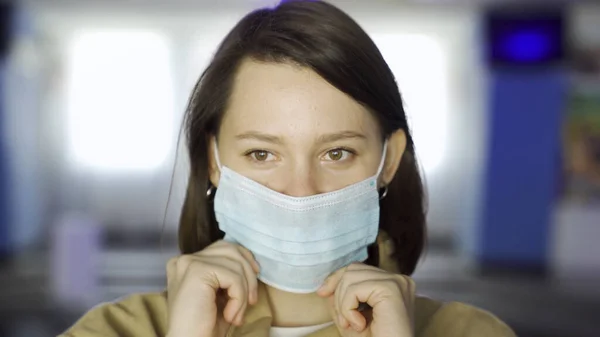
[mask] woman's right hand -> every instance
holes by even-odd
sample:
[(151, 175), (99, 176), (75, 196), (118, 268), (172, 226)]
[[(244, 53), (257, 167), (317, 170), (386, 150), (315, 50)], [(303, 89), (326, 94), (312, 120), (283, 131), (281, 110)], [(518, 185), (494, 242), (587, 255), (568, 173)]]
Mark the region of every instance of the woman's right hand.
[(258, 264), (250, 251), (238, 245), (223, 241), (219, 241), (194, 254), (184, 255), (172, 259), (167, 263), (168, 293), (168, 313), (169, 319), (168, 337), (223, 337), (231, 324), (239, 326), (242, 322), (247, 306), (256, 304), (258, 295), (257, 282)]

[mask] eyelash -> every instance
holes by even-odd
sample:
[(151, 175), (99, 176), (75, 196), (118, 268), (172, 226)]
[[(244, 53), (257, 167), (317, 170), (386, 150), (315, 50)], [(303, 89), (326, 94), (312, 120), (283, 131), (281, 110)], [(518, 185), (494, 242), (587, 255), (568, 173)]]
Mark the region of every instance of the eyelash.
[(260, 149), (254, 149), (246, 152), (244, 155), (249, 158), (252, 162), (262, 164), (270, 162), (266, 160), (263, 161), (256, 159), (255, 154), (261, 152), (263, 152), (267, 154), (268, 157), (269, 155), (274, 156), (274, 154), (269, 151)]
[[(326, 156), (330, 153), (336, 151), (340, 151), (347, 152), (349, 155), (350, 156), (356, 155), (356, 151), (355, 151), (352, 149), (345, 147), (336, 147), (338, 148), (331, 149), (325, 152), (324, 156)], [(331, 160), (329, 161), (335, 162), (339, 162), (346, 161), (350, 158), (346, 158), (346, 159), (335, 160)]]

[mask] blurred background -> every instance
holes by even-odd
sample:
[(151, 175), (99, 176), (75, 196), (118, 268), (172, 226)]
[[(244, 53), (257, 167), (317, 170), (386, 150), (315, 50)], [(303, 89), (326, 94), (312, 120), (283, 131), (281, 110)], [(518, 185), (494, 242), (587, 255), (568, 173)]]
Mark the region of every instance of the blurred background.
[[(353, 16), (372, 36), (395, 74), (405, 100), (429, 194), (429, 248), (414, 275), (421, 295), (470, 303), (495, 313), (514, 328), (519, 336), (600, 336), (600, 89), (600, 3), (583, 2), (451, 0), (341, 1), (332, 1)], [(40, 0), (24, 2), (0, 1), (0, 317), (0, 336), (19, 337), (56, 336), (93, 305), (135, 292), (162, 290), (165, 285), (165, 262), (177, 253), (177, 223), (186, 182), (187, 159), (178, 139), (183, 112), (194, 82), (208, 63), (218, 43), (242, 16), (252, 9), (277, 3), (273, 0)]]

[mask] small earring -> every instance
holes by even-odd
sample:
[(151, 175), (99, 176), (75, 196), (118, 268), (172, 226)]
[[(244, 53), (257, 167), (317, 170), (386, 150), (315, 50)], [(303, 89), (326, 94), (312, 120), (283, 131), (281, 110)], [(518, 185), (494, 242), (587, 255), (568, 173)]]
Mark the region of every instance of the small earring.
[(212, 195), (215, 189), (214, 186), (210, 186), (206, 192), (206, 196), (209, 197)]
[(380, 196), (379, 199), (380, 200), (384, 199), (387, 195), (388, 191), (388, 187), (387, 185), (383, 187), (383, 191)]

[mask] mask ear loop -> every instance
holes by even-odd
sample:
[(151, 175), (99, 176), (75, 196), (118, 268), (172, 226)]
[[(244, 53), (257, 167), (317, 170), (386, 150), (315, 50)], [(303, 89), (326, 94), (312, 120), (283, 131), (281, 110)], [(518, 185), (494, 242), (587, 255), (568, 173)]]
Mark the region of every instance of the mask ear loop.
[(383, 149), (380, 162), (378, 168), (377, 172), (375, 176), (378, 177), (381, 173), (383, 169), (385, 162), (387, 151), (387, 139), (386, 139), (383, 146)]
[[(381, 160), (377, 171), (376, 175), (377, 179), (380, 175), (383, 169), (385, 162), (387, 151), (387, 138), (384, 143)], [(383, 187), (383, 191), (380, 196), (379, 200), (381, 200), (387, 196), (388, 191), (388, 187), (387, 185)]]
[(213, 143), (213, 150), (215, 158), (216, 164), (220, 171), (222, 166), (221, 164), (219, 156), (218, 146), (216, 140), (216, 138)]
[[(218, 148), (216, 140), (216, 138), (213, 142), (213, 152), (218, 169), (221, 171), (221, 164), (219, 156)], [(214, 192), (216, 188), (209, 182), (210, 186), (207, 191), (206, 194), (207, 198), (211, 196)]]

